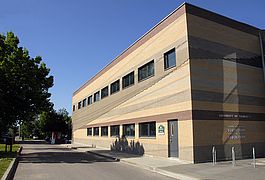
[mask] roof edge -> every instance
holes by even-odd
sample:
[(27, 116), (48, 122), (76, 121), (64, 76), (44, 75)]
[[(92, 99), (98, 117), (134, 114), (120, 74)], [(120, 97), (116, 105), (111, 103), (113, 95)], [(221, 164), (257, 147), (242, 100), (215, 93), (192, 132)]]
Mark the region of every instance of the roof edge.
[(109, 63), (96, 74), (92, 77), (79, 88), (73, 93), (73, 97), (75, 95), (83, 89), (88, 85), (93, 82), (93, 80), (97, 78), (97, 76), (113, 63), (120, 57), (136, 44), (138, 42), (146, 36), (152, 31), (156, 28), (163, 22), (167, 19), (173, 14), (181, 8), (186, 4), (188, 3), (184, 2), (175, 9), (169, 14), (160, 21), (149, 30), (145, 33), (139, 38), (135, 41), (127, 48), (123, 51), (117, 56)]

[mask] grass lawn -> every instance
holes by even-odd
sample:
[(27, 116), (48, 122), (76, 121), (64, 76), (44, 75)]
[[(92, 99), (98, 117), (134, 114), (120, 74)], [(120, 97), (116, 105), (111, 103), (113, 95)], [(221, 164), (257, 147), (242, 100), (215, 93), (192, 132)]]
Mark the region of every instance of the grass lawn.
[(7, 150), (8, 152), (5, 152), (5, 144), (0, 144), (0, 178), (2, 177), (9, 165), (13, 158), (15, 158), (17, 154), (17, 150), (18, 150), (20, 146), (16, 144), (14, 144), (12, 149), (12, 153), (9, 152), (9, 147)]

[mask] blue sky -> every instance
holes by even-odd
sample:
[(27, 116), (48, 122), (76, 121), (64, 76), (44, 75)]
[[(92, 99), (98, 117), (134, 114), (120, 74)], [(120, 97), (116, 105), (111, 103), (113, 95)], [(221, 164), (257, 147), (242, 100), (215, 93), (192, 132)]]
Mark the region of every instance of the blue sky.
[[(51, 74), (55, 77), (54, 87), (50, 91), (52, 94), (52, 101), (57, 109), (65, 107), (71, 114), (71, 105), (72, 93), (117, 56), (125, 49), (147, 31), (177, 7), (185, 1), (178, 0), (75, 0), (1, 0), (0, 13), (0, 33), (5, 33), (12, 30), (20, 39), (20, 45), (27, 48), (32, 56), (40, 55), (51, 70)], [(186, 0), (188, 2), (201, 7), (260, 28), (265, 30), (265, 1), (261, 0), (225, 0)]]

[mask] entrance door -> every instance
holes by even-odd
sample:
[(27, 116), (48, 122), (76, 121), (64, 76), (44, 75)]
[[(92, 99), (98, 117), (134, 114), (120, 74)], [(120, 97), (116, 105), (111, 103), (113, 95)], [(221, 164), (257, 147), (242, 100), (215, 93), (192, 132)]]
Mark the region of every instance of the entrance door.
[(168, 142), (169, 140), (168, 144), (169, 148), (168, 146), (168, 151), (169, 157), (179, 157), (178, 139), (178, 121), (176, 120), (169, 120), (168, 123)]

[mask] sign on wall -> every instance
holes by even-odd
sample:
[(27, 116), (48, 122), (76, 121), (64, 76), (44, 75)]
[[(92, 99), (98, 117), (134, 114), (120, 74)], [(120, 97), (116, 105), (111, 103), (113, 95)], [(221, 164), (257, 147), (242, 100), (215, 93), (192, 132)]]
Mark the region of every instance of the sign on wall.
[(158, 134), (160, 135), (164, 135), (165, 133), (165, 127), (163, 125), (159, 125), (158, 130)]
[(242, 126), (227, 126), (226, 133), (228, 137), (229, 140), (231, 140), (244, 139), (246, 135), (246, 129)]

